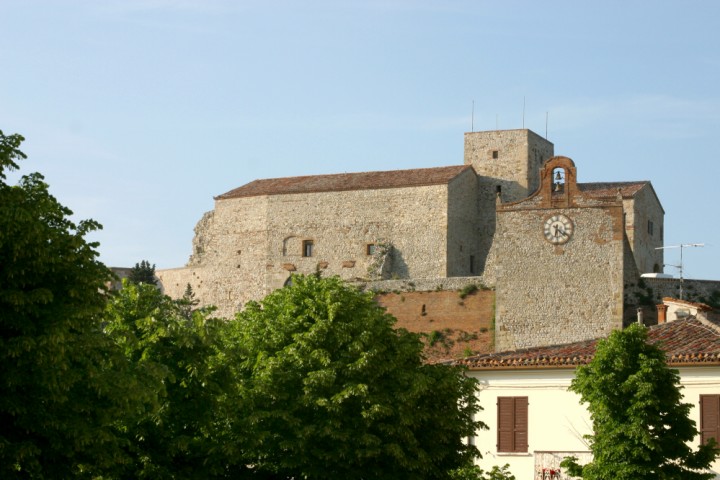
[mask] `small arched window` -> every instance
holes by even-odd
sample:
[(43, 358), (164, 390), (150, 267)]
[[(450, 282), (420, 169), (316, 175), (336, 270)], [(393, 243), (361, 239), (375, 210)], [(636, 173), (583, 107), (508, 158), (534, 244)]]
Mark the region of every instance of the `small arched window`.
[(554, 168), (552, 174), (553, 188), (553, 192), (563, 192), (565, 189), (566, 172), (564, 168)]

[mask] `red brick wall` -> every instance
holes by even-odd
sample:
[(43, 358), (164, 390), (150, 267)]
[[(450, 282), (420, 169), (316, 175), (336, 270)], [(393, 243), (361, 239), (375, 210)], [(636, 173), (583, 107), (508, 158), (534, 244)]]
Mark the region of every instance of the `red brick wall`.
[(461, 299), (459, 291), (409, 292), (380, 294), (376, 298), (379, 304), (385, 307), (389, 313), (397, 318), (397, 327), (406, 329), (412, 332), (428, 334), (426, 353), (429, 360), (436, 361), (453, 358), (460, 358), (470, 353), (485, 353), (493, 351), (493, 325), (495, 292), (490, 290), (479, 290)]

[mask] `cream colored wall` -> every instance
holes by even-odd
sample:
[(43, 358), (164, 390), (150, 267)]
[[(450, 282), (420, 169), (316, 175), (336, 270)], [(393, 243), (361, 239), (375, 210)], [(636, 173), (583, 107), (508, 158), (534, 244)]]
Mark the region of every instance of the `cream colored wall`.
[[(574, 375), (574, 370), (546, 369), (548, 370), (475, 371), (467, 373), (481, 381), (481, 388), (478, 395), (480, 404), (484, 409), (477, 417), (488, 425), (489, 429), (479, 431), (474, 440), (483, 457), (477, 462), (483, 469), (488, 470), (494, 465), (510, 464), (510, 471), (519, 479), (530, 479), (534, 477), (536, 451), (589, 451), (581, 436), (592, 432), (587, 410), (579, 404), (579, 396), (567, 390)], [(497, 453), (497, 399), (501, 396), (528, 396), (528, 453)]]
[[(531, 369), (523, 370), (472, 371), (467, 374), (479, 379), (481, 386), (478, 397), (484, 410), (477, 417), (487, 424), (490, 429), (479, 431), (473, 440), (484, 457), (476, 462), (484, 469), (488, 470), (494, 465), (510, 464), (510, 471), (519, 479), (534, 478), (535, 469), (543, 466), (540, 459), (551, 457), (537, 452), (589, 452), (582, 435), (592, 433), (592, 425), (586, 407), (580, 403), (579, 396), (567, 390), (574, 375), (574, 369)], [(528, 454), (497, 453), (497, 400), (498, 396), (527, 396), (529, 401), (528, 414)], [(720, 367), (679, 367), (685, 402), (693, 405), (689, 416), (700, 427), (699, 399), (701, 394), (720, 394)], [(716, 478), (720, 478), (720, 461), (715, 461), (712, 469), (716, 474)], [(699, 436), (690, 444), (695, 449), (699, 444)], [(544, 465), (550, 468), (556, 465)]]

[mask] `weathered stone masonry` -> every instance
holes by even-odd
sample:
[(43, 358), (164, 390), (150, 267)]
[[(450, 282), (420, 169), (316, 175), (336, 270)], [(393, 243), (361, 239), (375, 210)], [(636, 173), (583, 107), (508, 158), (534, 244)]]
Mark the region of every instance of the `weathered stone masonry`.
[[(179, 298), (189, 282), (203, 303), (219, 306), (218, 314), (229, 318), (249, 300), (256, 300), (287, 283), (293, 273), (320, 272), (356, 281), (411, 281), (416, 284), (451, 283), (453, 278), (475, 278), (477, 283), (497, 288), (497, 345), (503, 349), (595, 337), (623, 324), (625, 285), (637, 283), (639, 273), (662, 270), (662, 244), (664, 212), (649, 181), (578, 184), (574, 164), (563, 157), (555, 157), (553, 144), (528, 130), (465, 133), (465, 164), (447, 167), (258, 180), (216, 197), (214, 210), (205, 214), (195, 229), (192, 254), (186, 267), (157, 272), (164, 291)], [(550, 245), (542, 234), (543, 221), (553, 212), (563, 212), (577, 224), (573, 238), (564, 245)], [(565, 171), (564, 191), (553, 192), (557, 167)]]

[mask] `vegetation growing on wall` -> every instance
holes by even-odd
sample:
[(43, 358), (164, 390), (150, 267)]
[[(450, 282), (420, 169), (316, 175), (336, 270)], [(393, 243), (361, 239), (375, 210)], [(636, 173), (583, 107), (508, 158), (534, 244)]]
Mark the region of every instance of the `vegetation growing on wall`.
[(368, 275), (370, 280), (378, 280), (383, 279), (388, 269), (388, 264), (391, 260), (393, 246), (389, 241), (383, 240), (379, 240), (375, 242), (375, 247), (371, 257), (370, 263), (368, 267)]

